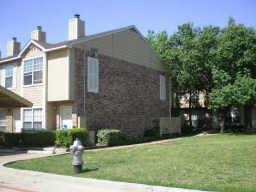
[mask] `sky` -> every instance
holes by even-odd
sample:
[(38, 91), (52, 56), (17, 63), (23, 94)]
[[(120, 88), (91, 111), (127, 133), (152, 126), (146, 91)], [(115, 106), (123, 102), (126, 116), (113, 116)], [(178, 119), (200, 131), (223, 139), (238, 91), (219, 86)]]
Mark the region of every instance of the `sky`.
[(54, 43), (67, 40), (68, 28), (68, 19), (72, 18), (74, 14), (81, 14), (80, 18), (86, 21), (86, 34), (91, 34), (122, 27), (130, 25), (135, 25), (145, 36), (148, 30), (160, 31), (165, 30), (171, 34), (177, 30), (177, 26), (187, 22), (191, 22), (198, 27), (210, 25), (216, 25), (221, 27), (225, 26), (229, 16), (233, 17), (237, 23), (241, 23), (256, 28), (256, 0), (0, 0), (0, 49), (3, 58), (6, 53), (6, 49), (7, 41), (16, 36), (23, 46), (30, 38), (30, 33), (39, 25), (43, 26), (43, 31), (47, 32), (47, 42)]

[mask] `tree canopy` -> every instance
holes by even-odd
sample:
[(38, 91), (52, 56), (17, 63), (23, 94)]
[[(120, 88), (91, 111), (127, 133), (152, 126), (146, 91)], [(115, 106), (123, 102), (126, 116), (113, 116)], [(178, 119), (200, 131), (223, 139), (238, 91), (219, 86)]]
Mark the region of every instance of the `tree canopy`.
[(178, 27), (177, 32), (171, 35), (164, 31), (156, 33), (152, 31), (149, 31), (147, 38), (151, 45), (160, 55), (162, 62), (166, 67), (172, 79), (173, 85), (173, 92), (192, 93), (197, 93), (202, 90), (206, 93), (207, 105), (209, 109), (217, 111), (236, 106), (250, 106), (256, 103), (256, 33), (255, 29), (236, 23), (231, 17), (224, 28), (214, 26), (200, 27), (196, 27), (191, 23), (186, 23)]

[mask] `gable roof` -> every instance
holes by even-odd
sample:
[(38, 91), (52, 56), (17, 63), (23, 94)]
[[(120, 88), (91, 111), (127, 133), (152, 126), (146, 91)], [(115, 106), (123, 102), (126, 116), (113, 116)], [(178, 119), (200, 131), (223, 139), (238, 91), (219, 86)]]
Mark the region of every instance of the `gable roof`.
[(121, 32), (129, 30), (134, 30), (145, 42), (146, 40), (144, 37), (134, 25), (130, 25), (130, 26), (120, 28), (112, 30), (94, 34), (77, 39), (73, 40), (69, 40), (53, 44), (32, 40), (28, 41), (18, 55), (10, 57), (7, 57), (0, 59), (0, 64), (9, 61), (11, 61), (20, 59), (22, 55), (31, 44), (33, 44), (41, 49), (42, 51), (47, 52), (60, 49), (71, 47), (76, 44), (77, 44), (89, 41), (95, 39), (107, 36)]

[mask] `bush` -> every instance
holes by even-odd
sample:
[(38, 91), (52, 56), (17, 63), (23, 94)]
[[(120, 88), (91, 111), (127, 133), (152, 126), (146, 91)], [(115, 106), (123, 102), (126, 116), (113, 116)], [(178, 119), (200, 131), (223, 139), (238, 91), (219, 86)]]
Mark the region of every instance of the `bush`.
[(97, 145), (101, 145), (110, 146), (120, 145), (127, 144), (127, 139), (125, 135), (120, 132), (122, 131), (115, 129), (99, 129), (97, 133)]
[(40, 131), (38, 132), (30, 132), (12, 133), (4, 133), (2, 134), (2, 138), (4, 145), (10, 147), (15, 146), (38, 147), (42, 147), (54, 145), (55, 139), (55, 132), (53, 131)]
[(155, 128), (145, 129), (144, 133), (144, 137), (160, 137), (160, 128), (158, 127), (153, 127)]
[(78, 138), (84, 146), (90, 146), (89, 138), (87, 129), (83, 128), (73, 128), (75, 129), (63, 130), (57, 130), (56, 133), (56, 144), (60, 146), (69, 147), (73, 142), (76, 138)]
[(24, 133), (4, 133), (4, 145), (9, 147), (16, 146), (22, 146), (22, 134)]
[(3, 146), (4, 144), (4, 132), (0, 132), (0, 146)]
[(37, 132), (26, 132), (22, 133), (22, 141), (24, 146), (34, 146), (36, 147), (51, 146), (55, 144), (56, 134), (55, 136), (55, 131), (41, 131)]
[(97, 135), (97, 145), (100, 146), (108, 146), (125, 145), (141, 143), (159, 140), (162, 139), (174, 138), (180, 136), (180, 134), (171, 134), (160, 136), (158, 132), (157, 131), (156, 132), (157, 128), (152, 129), (154, 130), (149, 129), (147, 133), (145, 133), (145, 136), (135, 136), (127, 135), (123, 133), (122, 134), (120, 130), (112, 129), (102, 129), (98, 130)]

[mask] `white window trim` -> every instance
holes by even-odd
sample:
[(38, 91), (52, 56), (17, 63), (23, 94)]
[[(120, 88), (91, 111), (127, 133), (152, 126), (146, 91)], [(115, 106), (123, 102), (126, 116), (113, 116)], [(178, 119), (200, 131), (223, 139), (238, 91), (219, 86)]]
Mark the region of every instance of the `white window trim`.
[(164, 75), (160, 75), (159, 81), (160, 87), (159, 85), (160, 95), (160, 99), (161, 101), (165, 101), (166, 99), (166, 77)]
[(6, 89), (13, 90), (16, 88), (16, 84), (17, 76), (16, 74), (17, 66), (15, 63), (10, 63), (5, 65), (4, 65), (2, 69), (1, 70), (1, 84), (0, 82), (1, 86), (2, 86), (6, 88), (5, 86), (6, 78), (6, 68), (7, 66), (11, 66), (13, 67), (12, 76), (12, 86)]
[(44, 122), (44, 114), (45, 116), (44, 112), (44, 108), (40, 106), (37, 106), (33, 107), (29, 107), (21, 108), (21, 114), (20, 112), (21, 117), (21, 121), (22, 129), (24, 129), (23, 124), (24, 126), (24, 110), (28, 109), (32, 109), (32, 120), (33, 118), (32, 125), (32, 130), (37, 130), (33, 128), (34, 118), (34, 110), (37, 109), (41, 109), (42, 111), (42, 122), (41, 120), (42, 124), (42, 128), (40, 129), (45, 129)]
[[(42, 65), (44, 66), (44, 57), (42, 54), (41, 56), (29, 57), (22, 60), (22, 68), (21, 73), (22, 71), (21, 77), (22, 75), (21, 81), (22, 87), (26, 88), (27, 87), (32, 87), (37, 86), (44, 85), (45, 81), (44, 83), (44, 68), (43, 66), (42, 69), (42, 83), (38, 83), (34, 84), (33, 80), (34, 70), (32, 70), (32, 84), (28, 85), (24, 85), (24, 65), (25, 61), (26, 61), (39, 58), (43, 58)], [(33, 63), (33, 67), (34, 69), (34, 65)]]
[[(99, 92), (99, 62), (97, 58), (89, 57), (87, 59), (87, 90), (88, 92), (97, 93)], [(90, 74), (89, 73), (89, 62), (90, 60), (94, 60), (95, 63), (93, 64), (96, 64), (96, 69), (95, 74)], [(90, 82), (94, 80), (95, 80), (96, 87), (94, 88), (92, 88), (88, 85), (90, 85), (89, 81)], [(92, 80), (93, 79), (89, 79), (92, 78), (90, 77), (96, 78)], [(94, 75), (94, 77), (92, 76)]]

